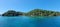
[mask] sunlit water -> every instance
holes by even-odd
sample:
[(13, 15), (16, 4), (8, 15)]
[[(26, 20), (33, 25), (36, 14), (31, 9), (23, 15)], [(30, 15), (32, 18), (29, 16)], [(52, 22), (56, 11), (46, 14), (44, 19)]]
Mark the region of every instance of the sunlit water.
[(60, 16), (56, 16), (52, 17), (51, 15), (50, 17), (44, 16), (46, 17), (40, 16), (41, 17), (35, 16), (20, 16), (10, 17), (4, 16), (0, 16), (0, 27), (60, 27)]

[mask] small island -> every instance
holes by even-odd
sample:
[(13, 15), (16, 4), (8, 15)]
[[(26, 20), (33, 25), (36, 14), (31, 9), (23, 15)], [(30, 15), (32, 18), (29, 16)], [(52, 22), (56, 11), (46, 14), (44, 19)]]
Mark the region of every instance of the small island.
[(60, 12), (50, 11), (39, 9), (35, 9), (33, 10), (32, 10), (26, 13), (22, 12), (17, 12), (13, 10), (9, 10), (6, 12), (1, 15), (3, 16), (25, 16), (23, 15), (28, 16), (60, 16)]
[(17, 12), (13, 10), (8, 10), (8, 11), (2, 14), (2, 16), (19, 16), (24, 14), (21, 12)]

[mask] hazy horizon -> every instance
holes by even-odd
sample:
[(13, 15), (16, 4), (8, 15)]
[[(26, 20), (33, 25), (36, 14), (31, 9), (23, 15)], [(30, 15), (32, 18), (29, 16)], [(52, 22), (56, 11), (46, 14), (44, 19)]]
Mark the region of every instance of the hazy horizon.
[(59, 11), (60, 13), (60, 0), (0, 0), (0, 14), (1, 14), (9, 10), (21, 11), (22, 12), (27, 12), (31, 10), (39, 8), (40, 9), (46, 10)]

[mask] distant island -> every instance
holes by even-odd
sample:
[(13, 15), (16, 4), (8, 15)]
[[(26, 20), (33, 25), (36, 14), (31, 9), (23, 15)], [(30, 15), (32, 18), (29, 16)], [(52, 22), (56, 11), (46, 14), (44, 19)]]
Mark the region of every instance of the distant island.
[(26, 13), (22, 12), (17, 12), (13, 10), (9, 10), (1, 15), (4, 16), (60, 16), (60, 12), (50, 11), (38, 9), (33, 9), (35, 10), (32, 10)]
[(19, 16), (24, 14), (21, 12), (17, 12), (13, 10), (8, 10), (8, 11), (2, 14), (2, 16)]

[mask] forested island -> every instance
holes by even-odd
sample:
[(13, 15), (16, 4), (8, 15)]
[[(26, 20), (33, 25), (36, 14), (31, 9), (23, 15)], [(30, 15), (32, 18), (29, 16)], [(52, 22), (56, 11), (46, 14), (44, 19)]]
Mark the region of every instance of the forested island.
[(9, 10), (1, 15), (4, 16), (60, 16), (60, 12), (50, 11), (39, 9), (36, 9), (32, 10), (26, 13), (22, 12), (18, 12), (13, 10)]

